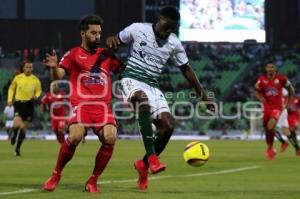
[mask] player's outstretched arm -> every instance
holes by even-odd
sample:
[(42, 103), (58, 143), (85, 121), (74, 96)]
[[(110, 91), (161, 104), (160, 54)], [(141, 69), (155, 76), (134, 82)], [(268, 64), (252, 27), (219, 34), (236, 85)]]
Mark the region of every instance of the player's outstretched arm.
[[(191, 66), (187, 64), (184, 65), (180, 67), (181, 71), (185, 77), (189, 82), (191, 86), (195, 89), (198, 95), (201, 96), (202, 101), (209, 102), (213, 100), (209, 99), (204, 89), (199, 80), (195, 74)], [(207, 104), (207, 108), (212, 111), (215, 111), (215, 107), (211, 104)]]
[(59, 79), (63, 79), (63, 78), (65, 74), (65, 70), (61, 68), (58, 67), (58, 59), (55, 50), (53, 50), (51, 54), (47, 53), (46, 52), (46, 57), (43, 61), (44, 65), (51, 68), (51, 78), (56, 80)]
[(13, 103), (13, 97), (14, 97), (17, 86), (17, 82), (15, 77), (9, 87), (8, 91), (7, 104), (7, 105), (11, 107)]
[(109, 36), (106, 40), (106, 45), (110, 48), (112, 48), (117, 49), (118, 47), (121, 43), (118, 37), (116, 36)]

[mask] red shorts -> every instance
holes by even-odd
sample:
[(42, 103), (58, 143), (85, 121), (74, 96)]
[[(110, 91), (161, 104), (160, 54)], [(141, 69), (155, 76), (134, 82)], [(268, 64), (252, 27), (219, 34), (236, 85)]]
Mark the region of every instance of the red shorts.
[(290, 127), (297, 129), (297, 128), (299, 124), (299, 118), (296, 116), (290, 116), (289, 114), (288, 118), (288, 122)]
[(265, 109), (264, 112), (262, 120), (263, 118), (263, 125), (266, 126), (267, 122), (272, 118), (276, 120), (277, 122), (278, 120), (279, 119), (282, 112), (282, 110), (280, 109)]
[(51, 119), (51, 124), (52, 130), (56, 132), (57, 131), (60, 129), (64, 129), (66, 124), (66, 120), (56, 119)]
[(69, 120), (69, 125), (73, 124), (74, 123), (81, 123), (86, 128), (91, 128), (93, 129), (95, 133), (102, 129), (105, 125), (110, 124), (114, 125), (114, 126), (118, 127), (114, 116), (112, 112), (111, 108), (106, 108), (105, 112), (101, 111), (96, 111), (86, 110), (85, 108), (75, 107), (73, 111), (72, 115)]

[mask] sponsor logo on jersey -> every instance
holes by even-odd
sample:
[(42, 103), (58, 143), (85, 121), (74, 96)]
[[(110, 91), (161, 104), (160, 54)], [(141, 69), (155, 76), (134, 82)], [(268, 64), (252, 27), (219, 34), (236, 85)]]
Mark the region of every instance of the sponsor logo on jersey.
[(278, 90), (277, 89), (272, 87), (268, 87), (266, 90), (266, 95), (269, 96), (277, 96), (278, 94)]
[(104, 85), (106, 84), (106, 80), (104, 79), (106, 79), (104, 73), (101, 72), (101, 68), (98, 66), (93, 66), (91, 70), (90, 71), (89, 76), (88, 78), (83, 80), (83, 84), (86, 85)]

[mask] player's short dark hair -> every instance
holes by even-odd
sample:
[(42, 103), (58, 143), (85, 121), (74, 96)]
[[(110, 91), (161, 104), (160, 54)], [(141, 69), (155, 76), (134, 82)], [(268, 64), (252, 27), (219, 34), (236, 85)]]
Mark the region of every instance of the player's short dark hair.
[(102, 25), (103, 23), (103, 19), (101, 17), (94, 15), (88, 15), (90, 16), (86, 16), (81, 19), (79, 23), (79, 30), (88, 30), (90, 24), (91, 25)]
[(177, 8), (170, 6), (169, 6), (162, 8), (160, 11), (160, 15), (164, 16), (164, 17), (168, 18), (177, 22), (180, 20), (180, 14)]
[(274, 57), (270, 57), (266, 59), (263, 64), (265, 68), (268, 64), (272, 64), (276, 66), (275, 63), (275, 61)]

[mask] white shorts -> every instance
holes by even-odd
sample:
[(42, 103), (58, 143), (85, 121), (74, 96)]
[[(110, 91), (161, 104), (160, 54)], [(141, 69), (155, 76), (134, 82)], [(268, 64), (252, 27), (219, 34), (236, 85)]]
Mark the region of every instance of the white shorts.
[(12, 128), (13, 126), (13, 120), (7, 120), (5, 123), (5, 127), (8, 128)]
[(284, 109), (281, 114), (279, 119), (278, 120), (277, 125), (276, 123), (276, 127), (281, 128), (289, 128), (288, 120), (287, 117), (288, 119), (288, 114), (287, 109)]
[(148, 84), (139, 81), (131, 78), (122, 78), (121, 82), (122, 92), (124, 99), (128, 102), (132, 95), (137, 91), (142, 91), (147, 95), (149, 102), (151, 114), (151, 118), (153, 119), (157, 119), (158, 115), (162, 113), (163, 112), (170, 112), (170, 110), (167, 102), (163, 94), (158, 88), (149, 86)]

